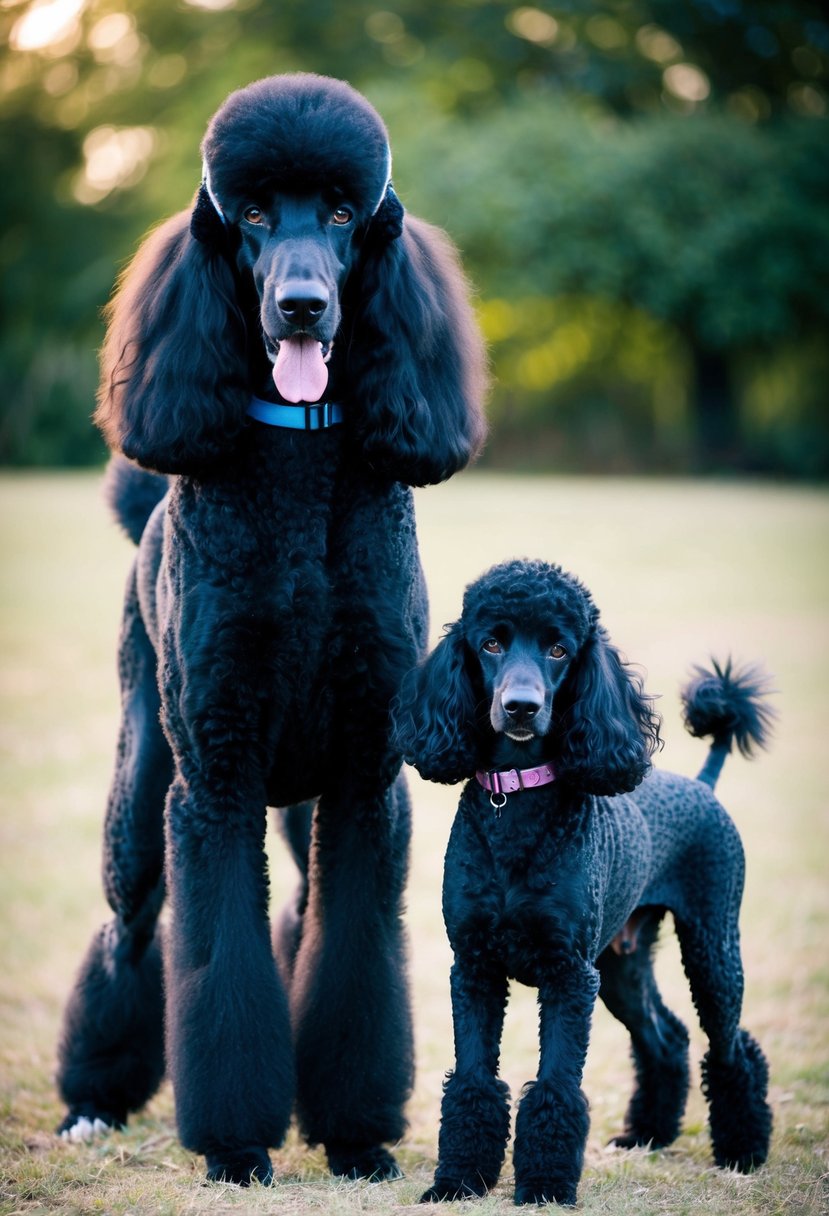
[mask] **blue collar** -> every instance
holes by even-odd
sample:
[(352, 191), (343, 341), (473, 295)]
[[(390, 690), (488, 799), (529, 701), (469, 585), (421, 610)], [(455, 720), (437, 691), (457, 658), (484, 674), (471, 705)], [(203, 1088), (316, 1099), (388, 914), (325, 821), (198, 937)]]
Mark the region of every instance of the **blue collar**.
[(253, 396), (247, 409), (249, 416), (267, 425), (298, 430), (313, 431), (329, 428), (344, 421), (343, 407), (336, 403), (317, 403), (311, 404), (301, 403), (293, 405), (268, 402)]

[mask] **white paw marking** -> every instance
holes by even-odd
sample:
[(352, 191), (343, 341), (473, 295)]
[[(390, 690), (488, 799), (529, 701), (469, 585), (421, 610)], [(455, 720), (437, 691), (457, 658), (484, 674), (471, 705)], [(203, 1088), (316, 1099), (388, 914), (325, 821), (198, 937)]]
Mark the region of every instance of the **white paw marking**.
[(61, 1132), (61, 1140), (73, 1143), (88, 1143), (98, 1135), (108, 1134), (112, 1130), (110, 1126), (102, 1120), (96, 1117), (93, 1121), (83, 1115), (71, 1127)]

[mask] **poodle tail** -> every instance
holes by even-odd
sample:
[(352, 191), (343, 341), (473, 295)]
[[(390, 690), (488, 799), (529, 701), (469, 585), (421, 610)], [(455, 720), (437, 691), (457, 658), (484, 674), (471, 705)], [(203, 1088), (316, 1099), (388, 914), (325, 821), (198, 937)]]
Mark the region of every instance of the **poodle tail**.
[(757, 749), (766, 747), (776, 713), (764, 700), (770, 694), (769, 678), (759, 665), (736, 668), (730, 658), (723, 664), (711, 660), (712, 671), (695, 665), (693, 677), (682, 691), (683, 719), (687, 730), (695, 737), (710, 737), (712, 741), (710, 751), (697, 779), (714, 788), (726, 758), (735, 742), (741, 755), (751, 758)]
[(139, 543), (147, 522), (155, 507), (167, 492), (169, 486), (168, 479), (164, 476), (144, 470), (121, 456), (113, 456), (107, 467), (104, 484), (104, 496), (120, 525), (135, 544)]

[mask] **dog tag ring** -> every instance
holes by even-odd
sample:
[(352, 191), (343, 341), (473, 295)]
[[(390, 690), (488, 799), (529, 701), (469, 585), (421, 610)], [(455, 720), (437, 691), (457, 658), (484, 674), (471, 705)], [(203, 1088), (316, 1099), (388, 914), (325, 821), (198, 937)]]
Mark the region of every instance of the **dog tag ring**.
[[(507, 799), (507, 795), (501, 791), (497, 793), (493, 792), (490, 796), (490, 802), (495, 811), (496, 817), (500, 818), (502, 808), (506, 805)], [(500, 802), (496, 800), (500, 798)]]

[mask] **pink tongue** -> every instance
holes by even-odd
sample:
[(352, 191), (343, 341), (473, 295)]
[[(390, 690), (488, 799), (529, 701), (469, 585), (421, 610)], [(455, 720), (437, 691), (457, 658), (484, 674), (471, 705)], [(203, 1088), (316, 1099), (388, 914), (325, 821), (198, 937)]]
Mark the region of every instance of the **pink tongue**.
[(321, 344), (307, 334), (299, 334), (281, 341), (273, 371), (274, 383), (281, 396), (288, 402), (316, 402), (325, 391), (328, 381), (328, 370), (323, 360)]

